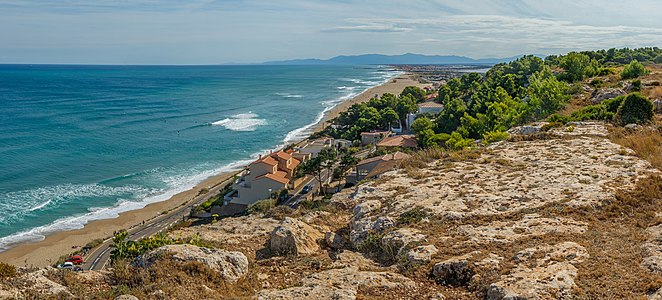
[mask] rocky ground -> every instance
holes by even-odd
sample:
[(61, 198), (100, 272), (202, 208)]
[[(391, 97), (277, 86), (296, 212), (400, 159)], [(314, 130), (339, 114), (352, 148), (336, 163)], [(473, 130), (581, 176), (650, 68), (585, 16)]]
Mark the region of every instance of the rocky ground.
[(662, 173), (635, 155), (634, 151), (611, 142), (606, 125), (595, 123), (577, 123), (540, 133), (540, 124), (512, 130), (512, 141), (499, 142), (477, 150), (451, 153), (430, 152), (415, 156), (400, 170), (387, 173), (379, 179), (336, 194), (329, 201), (295, 211), (277, 207), (266, 214), (224, 219), (211, 224), (183, 228), (169, 233), (173, 238), (190, 239), (194, 237), (207, 243), (208, 248), (189, 245), (169, 245), (151, 252), (142, 261), (142, 266), (118, 265), (112, 271), (75, 273), (49, 269), (26, 271), (14, 278), (3, 280), (0, 298), (88, 298), (111, 299), (125, 294), (147, 299), (228, 299), (623, 299), (662, 299)]

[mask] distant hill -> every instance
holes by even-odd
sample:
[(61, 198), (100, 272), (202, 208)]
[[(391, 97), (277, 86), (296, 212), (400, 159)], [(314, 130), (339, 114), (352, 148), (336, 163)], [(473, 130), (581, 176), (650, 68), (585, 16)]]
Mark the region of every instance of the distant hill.
[(301, 59), (263, 62), (266, 65), (374, 65), (378, 64), (387, 65), (418, 64), (422, 65), (441, 64), (478, 64), (491, 65), (503, 62), (509, 62), (522, 56), (523, 55), (505, 58), (493, 58), (475, 59), (463, 56), (452, 56), (426, 55), (407, 53), (408, 54), (396, 55), (368, 54), (361, 55), (339, 56), (324, 60), (320, 59)]

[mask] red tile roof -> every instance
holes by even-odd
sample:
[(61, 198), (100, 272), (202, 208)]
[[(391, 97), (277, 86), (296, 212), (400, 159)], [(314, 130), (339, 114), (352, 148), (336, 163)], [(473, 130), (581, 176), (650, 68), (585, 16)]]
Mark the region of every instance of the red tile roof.
[(418, 107), (427, 108), (443, 108), (444, 106), (444, 105), (439, 103), (433, 102), (424, 102), (419, 104), (418, 103)]
[(398, 135), (396, 136), (388, 137), (376, 144), (377, 147), (394, 147), (415, 148), (418, 146), (418, 142), (415, 136), (411, 135)]
[(280, 171), (274, 174), (270, 173), (258, 177), (255, 179), (266, 178), (285, 184), (289, 183), (289, 179), (285, 177), (282, 173), (287, 173)]

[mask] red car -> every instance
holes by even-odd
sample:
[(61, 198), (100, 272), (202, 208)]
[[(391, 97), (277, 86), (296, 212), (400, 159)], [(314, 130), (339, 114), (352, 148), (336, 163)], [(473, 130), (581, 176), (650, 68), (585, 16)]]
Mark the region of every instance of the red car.
[(76, 265), (79, 265), (84, 263), (82, 256), (78, 255), (73, 255), (75, 256), (71, 256), (68, 260), (67, 258), (66, 262), (70, 262)]

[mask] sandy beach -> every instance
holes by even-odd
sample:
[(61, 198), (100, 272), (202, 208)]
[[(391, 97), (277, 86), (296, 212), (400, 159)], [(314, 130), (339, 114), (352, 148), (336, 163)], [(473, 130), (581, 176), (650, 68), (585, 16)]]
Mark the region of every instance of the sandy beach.
[[(0, 253), (0, 261), (20, 266), (26, 266), (43, 267), (55, 263), (61, 256), (69, 254), (76, 250), (72, 246), (83, 246), (94, 239), (106, 239), (112, 237), (113, 232), (129, 228), (162, 215), (163, 211), (169, 211), (188, 203), (196, 197), (202, 189), (209, 189), (229, 179), (234, 173), (227, 173), (217, 175), (207, 179), (192, 189), (182, 192), (165, 201), (150, 204), (141, 209), (121, 213), (117, 218), (93, 221), (87, 224), (81, 229), (59, 232), (48, 236), (42, 241), (20, 244), (6, 251)], [(385, 93), (399, 94), (407, 86), (417, 86), (422, 87), (426, 85), (414, 80), (410, 74), (403, 74), (379, 86), (371, 88), (357, 96), (342, 103), (330, 110), (321, 122), (315, 126), (314, 131), (321, 130), (327, 121), (334, 118), (354, 104), (367, 101), (376, 95), (381, 95)]]

